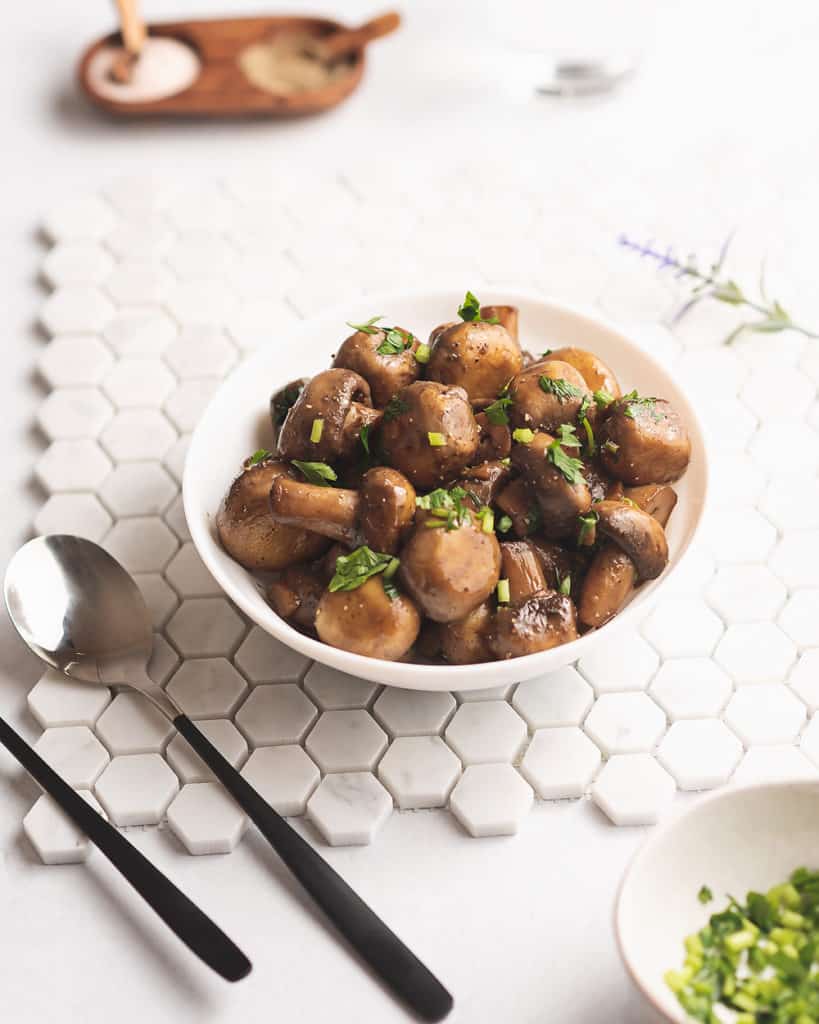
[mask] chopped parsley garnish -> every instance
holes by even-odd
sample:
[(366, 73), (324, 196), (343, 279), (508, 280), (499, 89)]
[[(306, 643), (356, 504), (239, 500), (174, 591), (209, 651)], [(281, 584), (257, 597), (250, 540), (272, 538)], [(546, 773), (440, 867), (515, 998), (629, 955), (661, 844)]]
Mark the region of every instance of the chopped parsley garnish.
[(589, 456), (593, 456), (596, 451), (596, 444), (592, 426), (588, 417), (588, 411), (592, 404), (592, 398), (586, 393), (578, 411), (578, 422), (583, 427), (585, 434), (584, 447), (584, 453)]
[(514, 522), (509, 516), (504, 514), (498, 521), (497, 526), (498, 532), (506, 534), (512, 527)]
[(409, 406), (398, 397), (398, 395), (394, 395), (390, 400), (384, 410), (384, 421), (387, 422), (396, 419), (409, 409)]
[(463, 321), (467, 322), (495, 324), (499, 323), (498, 317), (483, 318), (480, 313), (480, 302), (471, 291), (467, 291), (463, 302), (458, 309), (458, 315)]
[(499, 395), (497, 399), (485, 408), (484, 411), (491, 424), (498, 426), (509, 424), (509, 418), (506, 410), (513, 404), (513, 399), (504, 391)]
[(316, 462), (295, 460), (291, 460), (291, 464), (301, 472), (309, 483), (319, 486), (328, 486), (337, 480), (337, 474), (330, 466), (322, 462)]
[(656, 403), (657, 399), (653, 397), (640, 397), (635, 389), (623, 397), (622, 402), (625, 416), (635, 420), (636, 414), (635, 410), (638, 411), (642, 408), (651, 415), (654, 420), (658, 421), (662, 419), (661, 415), (656, 409)]
[(266, 449), (259, 449), (250, 456), (245, 465), (249, 468), (257, 465), (266, 459), (272, 457), (274, 453)]
[(464, 504), (467, 499), (472, 502), (480, 515), (481, 511), (480, 503), (473, 493), (457, 485), (449, 489), (438, 488), (426, 495), (416, 497), (416, 506), (430, 513), (432, 518), (426, 521), (426, 527), (443, 526), (449, 531), (471, 522), (471, 514)]
[(378, 354), (385, 355), (394, 355), (402, 353), (405, 349), (410, 347), (415, 339), (413, 335), (409, 332), (405, 332), (395, 326), (391, 328), (384, 328), (385, 334), (385, 339), (376, 350)]
[(561, 595), (570, 596), (571, 592), (571, 575), (567, 574), (561, 581), (558, 590)]
[(707, 904), (713, 900), (713, 894), (709, 886), (703, 885), (698, 892), (697, 898), (701, 904)]
[(374, 316), (367, 321), (361, 324), (355, 324), (351, 322), (346, 322), (346, 325), (357, 331), (370, 335), (377, 334), (381, 328), (375, 325), (384, 318), (382, 314), (379, 316)]
[(528, 444), (533, 441), (535, 434), (530, 428), (516, 428), (512, 433), (512, 437), (515, 442), (524, 444)]
[(580, 448), (581, 444), (576, 434), (575, 427), (570, 424), (561, 424), (556, 433), (556, 438), (563, 447)]
[(555, 440), (547, 447), (547, 456), (552, 463), (561, 473), (568, 482), (573, 485), (584, 483), (584, 478), (582, 473), (583, 467), (582, 461), (566, 454), (559, 441)]
[(606, 389), (599, 389), (594, 391), (593, 396), (595, 402), (599, 408), (605, 408), (615, 401), (614, 397)]
[(375, 552), (365, 545), (354, 550), (348, 555), (339, 556), (336, 561), (335, 573), (328, 586), (329, 592), (350, 591), (357, 589), (373, 576), (383, 573), (389, 583), (399, 566), (399, 560), (390, 554)]
[(577, 542), (579, 546), (587, 546), (593, 543), (596, 533), (596, 527), (599, 517), (596, 512), (592, 511), (586, 514), (578, 516), (579, 528)]
[(541, 353), (541, 358), (546, 358), (551, 354), (553, 350), (551, 349), (547, 349)]
[(551, 378), (542, 374), (539, 379), (539, 384), (541, 388), (545, 393), (554, 395), (562, 404), (571, 398), (580, 397), (583, 393), (581, 389), (562, 378)]
[(359, 439), (364, 450), (368, 457), (370, 454), (369, 435), (371, 428), (371, 424), (367, 423), (362, 426), (359, 435)]

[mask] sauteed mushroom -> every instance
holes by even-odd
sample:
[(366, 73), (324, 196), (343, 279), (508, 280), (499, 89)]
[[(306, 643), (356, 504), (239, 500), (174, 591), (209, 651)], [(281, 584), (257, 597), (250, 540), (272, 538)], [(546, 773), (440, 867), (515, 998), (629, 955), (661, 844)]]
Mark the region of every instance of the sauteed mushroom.
[(221, 543), (233, 558), (248, 569), (273, 571), (318, 556), (328, 546), (325, 538), (305, 530), (275, 522), (270, 515), (268, 498), (271, 487), (276, 480), (289, 478), (290, 466), (271, 457), (267, 457), (246, 466), (230, 487), (216, 516), (216, 526)]
[(518, 307), (509, 305), (488, 305), (480, 307), (480, 315), (482, 319), (490, 321), (496, 319), (505, 328), (512, 339), (517, 343), (519, 339), (518, 325), (519, 317), (519, 311)]
[(279, 615), (301, 629), (312, 631), (315, 627), (316, 609), (327, 585), (327, 574), (322, 571), (321, 563), (314, 563), (310, 565), (296, 565), (286, 568), (277, 579), (269, 584), (266, 595), (268, 602)]
[(575, 424), (583, 401), (590, 393), (581, 374), (568, 363), (550, 359), (536, 363), (519, 373), (512, 381), (509, 387), (509, 395), (512, 400), (509, 410), (509, 417), (513, 427), (555, 432), (561, 424)]
[(541, 528), (545, 536), (556, 538), (571, 536), (576, 530), (577, 517), (591, 508), (591, 494), (581, 472), (581, 465), (571, 451), (576, 453), (576, 449), (567, 449), (549, 434), (537, 431), (529, 442), (514, 444), (511, 458), (513, 466), (521, 470), (541, 510), (542, 522)]
[(403, 658), (415, 641), (420, 628), (421, 620), (418, 610), (410, 599), (403, 595), (388, 597), (381, 579), (377, 576), (369, 579), (361, 586), (353, 590), (326, 591), (319, 602), (315, 619), (315, 627), (320, 639), (331, 646), (369, 657), (393, 661)]
[(462, 619), (453, 622), (437, 624), (438, 628), (437, 638), (440, 651), (446, 661), (452, 664), (472, 664), (492, 660), (493, 656), (489, 644), (489, 634), (493, 621), (493, 610), (489, 601), (484, 601)]
[(273, 393), (270, 400), (270, 414), (274, 441), (278, 440), (279, 433), (289, 411), (295, 403), (308, 382), (308, 378), (297, 378)]
[(450, 325), (438, 330), (434, 335), (427, 371), (428, 378), (445, 384), (463, 387), (473, 405), (481, 407), (491, 403), (512, 377), (519, 373), (522, 367), (522, 355), (518, 343), (500, 323), (489, 323), (481, 320)]
[(609, 474), (630, 485), (673, 482), (683, 474), (689, 462), (691, 447), (687, 432), (675, 410), (665, 399), (641, 397), (633, 391), (609, 407), (601, 428), (600, 451), (604, 467)]
[(354, 371), (366, 380), (370, 387), (374, 405), (382, 409), (400, 389), (412, 383), (420, 376), (421, 366), (415, 356), (419, 340), (410, 332), (398, 327), (383, 328), (370, 324), (365, 324), (343, 342), (333, 361), (333, 366)]
[(549, 359), (561, 361), (570, 365), (580, 373), (588, 389), (593, 392), (602, 391), (615, 399), (620, 398), (621, 392), (616, 376), (604, 362), (595, 354), (583, 349), (572, 347), (564, 347), (549, 352)]
[(306, 385), (287, 415), (279, 434), (278, 451), (283, 458), (310, 461), (333, 461), (349, 457), (358, 443), (362, 427), (377, 423), (382, 414), (372, 408), (370, 389), (365, 379), (357, 373), (344, 369), (329, 369), (315, 376)]

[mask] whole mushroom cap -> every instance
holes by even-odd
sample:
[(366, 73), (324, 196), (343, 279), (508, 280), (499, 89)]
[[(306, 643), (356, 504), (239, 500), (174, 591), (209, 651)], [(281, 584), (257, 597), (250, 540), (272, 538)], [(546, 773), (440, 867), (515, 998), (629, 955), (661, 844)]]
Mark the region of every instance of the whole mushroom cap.
[(421, 626), (421, 618), (413, 602), (402, 593), (390, 598), (385, 591), (380, 576), (375, 576), (353, 591), (324, 592), (316, 610), (315, 627), (320, 639), (331, 646), (365, 656), (393, 661), (404, 657), (415, 641)]
[(604, 467), (608, 473), (629, 485), (674, 482), (684, 473), (690, 460), (691, 446), (687, 431), (679, 416), (669, 402), (663, 399), (640, 399), (635, 401), (626, 396), (609, 407), (600, 432), (600, 452)]
[(588, 388), (592, 391), (603, 390), (616, 399), (620, 397), (621, 391), (616, 377), (612, 370), (595, 354), (584, 349), (573, 347), (562, 347), (549, 352), (549, 359), (561, 361), (567, 363), (576, 369), (582, 376)]
[[(514, 428), (527, 428), (554, 433), (562, 423), (576, 423), (581, 405), (590, 392), (582, 376), (573, 366), (558, 360), (547, 359), (536, 363), (519, 373), (511, 382), (509, 392), (512, 402), (507, 413)], [(547, 383), (544, 387), (543, 378)]]
[(418, 381), (400, 390), (386, 408), (380, 432), (382, 447), (389, 463), (404, 474), (417, 489), (430, 490), (456, 476), (474, 460), (479, 438), (478, 429), (466, 392), (460, 387), (447, 386), (434, 381)]
[(664, 530), (655, 518), (631, 502), (626, 501), (606, 500), (595, 504), (594, 511), (598, 514), (597, 531), (612, 541), (632, 559), (639, 579), (653, 579), (660, 575), (668, 562), (668, 548)]
[[(357, 443), (363, 421), (361, 417), (364, 409), (378, 417), (372, 408), (370, 388), (366, 380), (359, 374), (347, 369), (329, 369), (318, 374), (309, 380), (287, 415), (278, 437), (278, 451), (282, 458), (330, 462), (350, 455)], [(316, 442), (311, 439), (315, 422), (321, 421), (320, 437)]]
[(547, 650), (571, 641), (577, 638), (575, 609), (571, 599), (567, 596), (552, 592), (538, 594), (517, 605), (500, 606), (497, 610), (490, 640), (491, 646), (496, 656), (502, 660)]
[(506, 385), (522, 369), (522, 354), (519, 344), (502, 325), (477, 321), (452, 324), (437, 332), (426, 371), (428, 379), (464, 388), (474, 406), (483, 406), (492, 402)]
[(414, 356), (419, 342), (410, 332), (399, 329), (408, 340), (406, 347), (400, 352), (381, 353), (377, 350), (384, 345), (386, 338), (386, 331), (375, 326), (370, 332), (356, 331), (342, 343), (333, 361), (333, 367), (350, 369), (361, 375), (369, 384), (374, 405), (382, 409), (400, 389), (415, 381), (420, 376), (421, 366)]

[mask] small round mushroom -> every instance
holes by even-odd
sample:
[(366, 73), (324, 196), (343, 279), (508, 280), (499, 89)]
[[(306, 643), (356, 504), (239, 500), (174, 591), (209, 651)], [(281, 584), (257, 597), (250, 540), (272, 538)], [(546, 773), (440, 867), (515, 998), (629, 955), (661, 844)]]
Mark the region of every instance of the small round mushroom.
[(606, 500), (596, 504), (594, 509), (598, 516), (597, 532), (611, 540), (630, 557), (634, 563), (639, 580), (653, 579), (661, 574), (668, 561), (668, 549), (664, 530), (655, 518), (632, 503), (625, 501)]
[(625, 488), (622, 496), (631, 501), (654, 518), (664, 527), (668, 521), (677, 501), (677, 494), (670, 486), (663, 484), (650, 484), (637, 487)]
[(493, 621), (494, 613), (489, 601), (484, 601), (462, 619), (454, 622), (437, 624), (439, 649), (445, 660), (451, 664), (474, 664), (493, 660), (493, 655), (489, 645), (489, 634)]
[(606, 542), (597, 550), (585, 574), (577, 611), (579, 621), (586, 626), (597, 628), (605, 624), (621, 609), (637, 582), (637, 572), (634, 563), (628, 554), (612, 542)]
[(233, 558), (247, 569), (272, 571), (282, 569), (290, 565), (318, 557), (327, 547), (327, 539), (315, 533), (275, 522), (270, 514), (268, 497), (273, 483), (280, 479), (287, 479), (290, 471), (289, 466), (272, 458), (266, 458), (253, 465), (248, 464), (231, 485), (217, 513), (216, 520), (217, 531), (222, 545)]
[(361, 539), (373, 550), (391, 554), (396, 552), (412, 525), (416, 509), (414, 488), (402, 474), (386, 467), (377, 467), (364, 474), (360, 490), (320, 486), (283, 477), (274, 481), (270, 494), (270, 507), (273, 518), (278, 522), (301, 527), (354, 547)]
[(315, 618), (317, 607), (326, 587), (327, 577), (320, 567), (320, 562), (307, 565), (299, 565), (288, 567), (269, 584), (266, 595), (268, 602), (279, 615), (300, 629), (313, 630), (315, 626)]
[(430, 517), (419, 522), (401, 553), (400, 579), (423, 613), (436, 622), (451, 622), (463, 619), (492, 593), (499, 579), (500, 561), (500, 548), (494, 533), (487, 533), (470, 521), (451, 530), (442, 525), (435, 528), (425, 525), (436, 521)]
[(507, 458), (511, 449), (511, 430), (506, 424), (493, 424), (486, 412), (476, 413), (475, 418), (479, 433), (479, 443), (476, 457), (482, 461)]
[(480, 308), (480, 315), (483, 320), (490, 320), (497, 319), (502, 327), (504, 327), (515, 342), (519, 342), (519, 332), (518, 327), (519, 315), (519, 311), (518, 307), (509, 305), (487, 305)]
[(575, 424), (584, 399), (590, 392), (581, 374), (568, 363), (551, 359), (536, 363), (519, 373), (512, 381), (509, 387), (509, 395), (512, 400), (508, 413), (512, 427), (538, 429), (554, 433), (562, 423)]
[(586, 385), (590, 391), (603, 390), (616, 399), (620, 397), (621, 391), (616, 377), (612, 370), (595, 354), (583, 349), (572, 347), (563, 347), (549, 352), (549, 359), (562, 361), (574, 367), (582, 376)]
[(331, 462), (349, 457), (355, 449), (363, 426), (376, 424), (381, 419), (381, 412), (372, 408), (370, 390), (365, 378), (348, 369), (330, 369), (318, 374), (307, 383), (286, 417), (278, 438), (278, 450), (281, 458)]
[(421, 616), (411, 599), (401, 593), (391, 598), (385, 592), (380, 576), (373, 576), (357, 589), (350, 591), (325, 592), (318, 604), (314, 626), (320, 639), (331, 646), (369, 657), (393, 661), (403, 658), (414, 644), (421, 625)]
[(691, 447), (687, 432), (679, 416), (670, 403), (663, 399), (643, 398), (627, 395), (610, 406), (603, 421), (599, 436), (601, 457), (606, 472), (631, 486), (653, 483), (668, 483), (677, 480), (684, 472), (690, 460)]
[(435, 332), (426, 372), (427, 378), (445, 384), (461, 387), (466, 391), (472, 404), (480, 407), (490, 404), (505, 386), (522, 368), (522, 354), (518, 343), (501, 324), (492, 324), (481, 321), (455, 323)]
[(498, 659), (508, 659), (547, 650), (578, 638), (574, 605), (568, 596), (550, 591), (534, 595), (517, 605), (502, 605), (497, 609), (489, 644)]
[(459, 387), (450, 387), (434, 381), (419, 381), (400, 390), (387, 407), (381, 427), (381, 442), (387, 461), (404, 474), (416, 488), (430, 490), (456, 476), (474, 460), (478, 445), (478, 428), (465, 391)]
[(279, 433), (289, 411), (295, 403), (308, 382), (308, 378), (299, 378), (290, 382), (273, 393), (270, 400), (270, 415), (274, 442), (278, 440)]
[(382, 409), (400, 389), (414, 382), (420, 376), (421, 366), (415, 358), (415, 352), (418, 346), (418, 339), (409, 332), (399, 328), (393, 328), (391, 333), (396, 331), (403, 339), (403, 347), (397, 352), (387, 339), (387, 330), (373, 326), (366, 331), (357, 331), (344, 341), (334, 359), (333, 366), (354, 371), (362, 376), (369, 384), (374, 405)]
[[(587, 512), (591, 506), (591, 495), (585, 480), (581, 477), (572, 483), (550, 458), (550, 451), (556, 439), (544, 432), (536, 432), (531, 442), (514, 444), (512, 454), (512, 464), (521, 471), (541, 510), (541, 529), (545, 537), (557, 539), (573, 535), (576, 530), (578, 516)], [(571, 457), (576, 457), (576, 449), (559, 449)]]

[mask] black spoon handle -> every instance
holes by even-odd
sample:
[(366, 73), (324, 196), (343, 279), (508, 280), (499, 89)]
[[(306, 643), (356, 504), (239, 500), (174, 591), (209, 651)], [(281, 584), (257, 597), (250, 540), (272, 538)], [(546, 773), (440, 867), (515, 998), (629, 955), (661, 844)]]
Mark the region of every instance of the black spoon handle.
[(0, 741), (37, 782), (101, 851), (177, 936), (203, 961), (226, 980), (234, 982), (244, 978), (251, 971), (251, 963), (238, 947), (184, 894), (61, 778), (4, 720), (0, 717)]
[(335, 871), (259, 794), (220, 753), (186, 715), (182, 714), (173, 719), (176, 727), (249, 816), (294, 875), (349, 943), (398, 996), (423, 1020), (433, 1022), (442, 1020), (453, 1007), (452, 996), (426, 967), (382, 921)]

